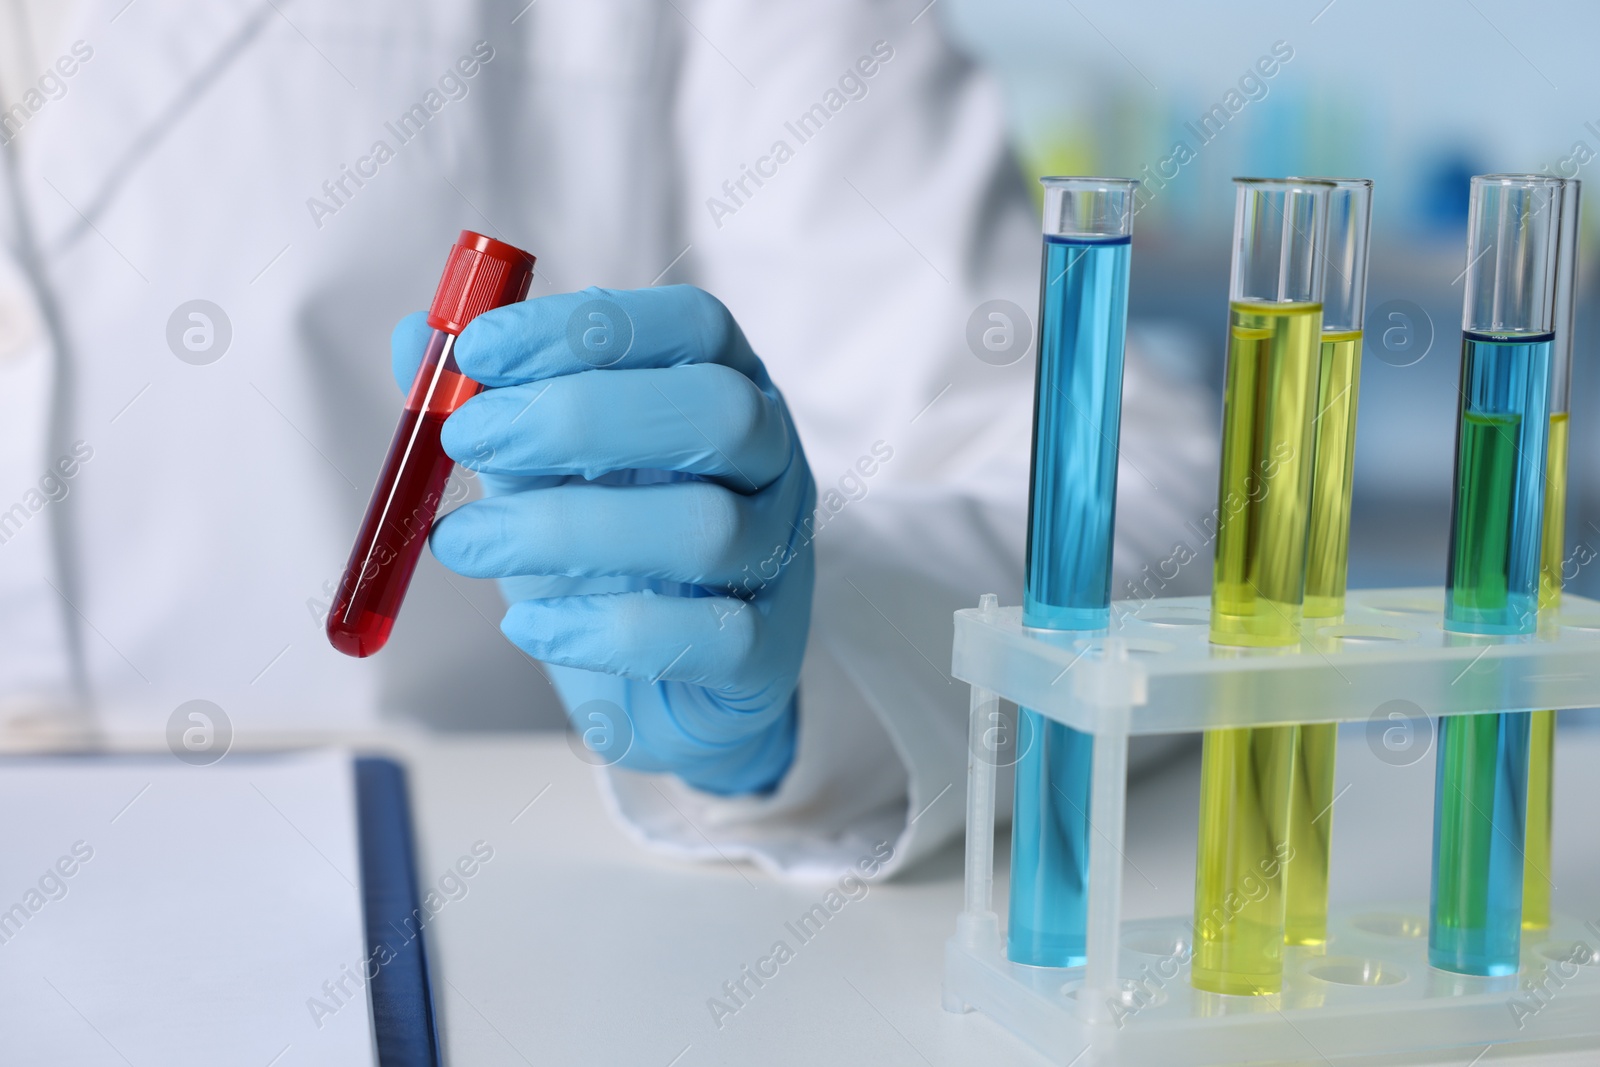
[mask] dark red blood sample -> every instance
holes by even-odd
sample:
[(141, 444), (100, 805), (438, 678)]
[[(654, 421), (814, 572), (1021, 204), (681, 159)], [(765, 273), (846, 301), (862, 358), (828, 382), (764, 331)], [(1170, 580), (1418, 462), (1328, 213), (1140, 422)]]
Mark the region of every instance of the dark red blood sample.
[(427, 320), (434, 330), (413, 384), (326, 623), (330, 644), (347, 655), (365, 658), (386, 644), (445, 491), (454, 462), (443, 450), (439, 436), (445, 419), (483, 386), (461, 374), (452, 353), (456, 336), (479, 313), (523, 299), (531, 280), (534, 257), (511, 246), (465, 230), (453, 248)]

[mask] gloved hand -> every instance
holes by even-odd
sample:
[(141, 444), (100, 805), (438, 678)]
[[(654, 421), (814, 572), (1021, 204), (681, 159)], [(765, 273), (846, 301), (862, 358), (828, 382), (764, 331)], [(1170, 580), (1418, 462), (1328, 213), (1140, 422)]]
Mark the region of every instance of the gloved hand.
[[(814, 576), (811, 531), (815, 486), (785, 402), (725, 306), (697, 287), (675, 286), (631, 291), (591, 290), (539, 298), (485, 313), (464, 329), (453, 351), (463, 373), (489, 387), (450, 416), (443, 429), (443, 447), (458, 463), (483, 475), (487, 495), (438, 519), (429, 542), (437, 559), (463, 576), (498, 578), (510, 605), (500, 628), (515, 645), (545, 664), (580, 732), (590, 728), (594, 701), (609, 701), (624, 715), (621, 767), (672, 772), (692, 786), (723, 795), (774, 789), (794, 758), (796, 691), (809, 623)], [(420, 313), (401, 321), (393, 336), (394, 370), (404, 389), (418, 366), (428, 329)]]

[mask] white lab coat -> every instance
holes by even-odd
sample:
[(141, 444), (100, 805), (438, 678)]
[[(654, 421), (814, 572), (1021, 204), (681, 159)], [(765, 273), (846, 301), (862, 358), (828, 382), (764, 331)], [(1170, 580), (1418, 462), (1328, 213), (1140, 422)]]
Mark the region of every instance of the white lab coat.
[[(789, 400), (823, 498), (846, 501), (819, 536), (815, 613), (801, 685), (799, 757), (775, 796), (724, 801), (626, 772), (606, 775), (615, 810), (641, 841), (714, 858), (745, 856), (792, 875), (828, 875), (891, 842), (896, 868), (951, 837), (962, 821), (967, 692), (949, 677), (951, 612), (989, 591), (1020, 597), (1034, 359), (994, 367), (968, 350), (967, 319), (980, 302), (1004, 297), (1032, 311), (1037, 302), (1037, 220), (1009, 152), (997, 91), (947, 45), (922, 1), (593, 0), (289, 3), (282, 0), (91, 0), (69, 36), (93, 52), (23, 127), (5, 179), (0, 330), (0, 512), (20, 503), (0, 550), (0, 712), (13, 732), (52, 709), (83, 707), (110, 733), (160, 734), (177, 705), (198, 697), (220, 705), (243, 740), (289, 729), (359, 726), (418, 701), (470, 703), (479, 681), (467, 650), (500, 642), (492, 586), (442, 574), (430, 558), (417, 585), (450, 611), (411, 601), (388, 651), (360, 662), (327, 647), (315, 611), (341, 570), (399, 406), (387, 350), (392, 322), (428, 302), (445, 251), (459, 228), (479, 228), (538, 254), (539, 292), (692, 281), (726, 301)], [(1127, 385), (1117, 561), (1122, 580), (1158, 557), (1213, 503), (1209, 413), (1133, 360)], [(168, 317), (193, 298), (214, 301), (232, 324), (229, 350), (207, 366), (180, 361), (168, 346)], [(534, 665), (518, 666), (530, 707), (551, 697)], [(841, 78), (877, 52), (864, 95)], [(869, 477), (850, 473), (875, 450), (893, 452)], [(394, 124), (408, 111), (424, 122), (403, 144)], [(71, 478), (45, 477), (78, 449)]]

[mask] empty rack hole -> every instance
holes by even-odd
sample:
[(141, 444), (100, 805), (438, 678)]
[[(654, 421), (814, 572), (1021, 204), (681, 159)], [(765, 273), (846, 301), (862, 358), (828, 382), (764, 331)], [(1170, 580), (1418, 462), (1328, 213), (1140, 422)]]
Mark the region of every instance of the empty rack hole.
[[(1118, 982), (1118, 988), (1113, 997), (1123, 1008), (1134, 1011), (1161, 1005), (1167, 1001), (1166, 989), (1148, 982), (1122, 978)], [(1084, 980), (1074, 980), (1063, 985), (1061, 992), (1069, 999), (1078, 1000), (1085, 996), (1093, 996)]]
[(1442, 595), (1420, 595), (1412, 597), (1395, 597), (1383, 598), (1370, 602), (1363, 602), (1362, 606), (1370, 610), (1387, 614), (1410, 615), (1429, 615), (1442, 616), (1444, 609), (1444, 600)]
[(1319, 628), (1316, 633), (1321, 637), (1334, 638), (1348, 641), (1381, 643), (1386, 642), (1407, 642), (1416, 640), (1420, 635), (1415, 631), (1399, 627), (1380, 625), (1336, 624)]
[(1084, 657), (1106, 658), (1109, 646), (1118, 643), (1125, 649), (1130, 656), (1141, 655), (1158, 655), (1173, 651), (1175, 646), (1168, 642), (1153, 639), (1123, 637), (1091, 638), (1077, 641), (1074, 646)]
[(1540, 956), (1553, 962), (1567, 962), (1582, 966), (1600, 964), (1600, 951), (1587, 943), (1580, 942), (1550, 942), (1539, 945), (1536, 950)]
[(1161, 957), (1177, 957), (1183, 955), (1189, 947), (1187, 938), (1180, 933), (1157, 930), (1145, 930), (1143, 931), (1125, 931), (1122, 940), (1122, 946), (1129, 951), (1145, 955)]
[(1361, 931), (1386, 937), (1413, 939), (1420, 938), (1426, 935), (1427, 929), (1425, 920), (1419, 916), (1397, 913), (1375, 913), (1356, 917), (1351, 924)]
[(1363, 958), (1329, 958), (1308, 966), (1306, 973), (1312, 977), (1327, 983), (1349, 986), (1381, 986), (1398, 984), (1406, 980), (1406, 972), (1395, 965), (1376, 960)]
[(1168, 606), (1146, 613), (1135, 611), (1129, 614), (1126, 618), (1157, 626), (1182, 627), (1208, 625), (1210, 616), (1209, 609), (1196, 607)]

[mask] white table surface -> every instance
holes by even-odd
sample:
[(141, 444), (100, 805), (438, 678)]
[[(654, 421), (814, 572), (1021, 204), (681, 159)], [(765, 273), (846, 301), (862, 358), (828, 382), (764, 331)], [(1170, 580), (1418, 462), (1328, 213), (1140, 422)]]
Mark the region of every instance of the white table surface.
[[(593, 771), (577, 759), (559, 735), (440, 735), (397, 742), (410, 770), (424, 882), (435, 881), (480, 839), (495, 853), (429, 928), (442, 1030), (452, 1067), (538, 1064), (622, 1064), (669, 1067), (721, 1064), (1030, 1065), (1049, 1062), (978, 1014), (948, 1014), (940, 1008), (942, 951), (961, 903), (961, 858), (958, 845), (845, 906), (733, 1015), (716, 1024), (706, 1002), (781, 939), (798, 944), (785, 926), (821, 900), (827, 886), (782, 884), (744, 865), (685, 863), (648, 854), (629, 840), (603, 809)], [(1410, 901), (1426, 915), (1434, 758), (1399, 768), (1382, 763), (1356, 731), (1340, 744), (1331, 896), (1338, 903)], [(1185, 914), (1192, 900), (1197, 751), (1137, 783), (1130, 800), (1125, 879), (1125, 918)], [(1600, 793), (1600, 732), (1563, 733), (1558, 751), (1555, 880), (1558, 908), (1600, 919), (1600, 838), (1593, 821)], [(1600, 1062), (1596, 1051), (1530, 1061), (1542, 1064)], [(1438, 1061), (1467, 1064), (1475, 1051)], [(1512, 1061), (1491, 1051), (1477, 1063)], [(959, 789), (937, 802), (963, 804)], [(996, 899), (1005, 899), (1002, 870)]]

